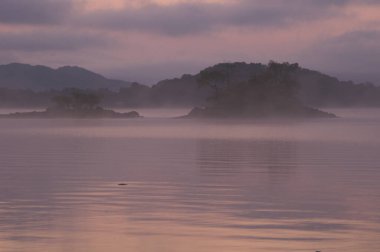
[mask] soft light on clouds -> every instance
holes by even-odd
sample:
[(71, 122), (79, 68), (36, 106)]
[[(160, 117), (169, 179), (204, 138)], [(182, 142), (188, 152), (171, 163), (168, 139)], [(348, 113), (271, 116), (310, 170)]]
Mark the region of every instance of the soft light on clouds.
[(53, 24), (61, 22), (69, 15), (74, 5), (74, 0), (0, 0), (0, 23), (19, 24)]
[(15, 51), (21, 52), (28, 51), (42, 52), (47, 51), (62, 51), (68, 53), (86, 48), (86, 49), (96, 47), (107, 47), (108, 40), (100, 34), (88, 32), (79, 32), (56, 29), (52, 30), (33, 31), (21, 32), (0, 32), (0, 50)]
[[(374, 76), (380, 66), (379, 58), (380, 30), (380, 2), (372, 0), (267, 0), (120, 0), (1, 0), (0, 5), (0, 63), (8, 63), (12, 60), (35, 64), (46, 64), (52, 66), (67, 65), (80, 65), (109, 76), (152, 83), (165, 77), (173, 77), (186, 72), (196, 72), (209, 65), (225, 61), (243, 61), (266, 62), (272, 59), (280, 61), (297, 61), (305, 66), (334, 73), (360, 73), (369, 72), (368, 76)], [(367, 81), (362, 73), (362, 81)], [(377, 78), (369, 77), (371, 81)]]
[[(125, 8), (127, 6), (127, 2), (123, 0), (111, 0), (107, 1), (101, 0), (84, 0), (80, 3), (77, 4), (82, 6), (79, 7), (83, 8), (83, 11), (89, 12), (103, 10), (117, 10)], [(138, 1), (128, 1), (132, 3), (132, 5), (136, 5)]]

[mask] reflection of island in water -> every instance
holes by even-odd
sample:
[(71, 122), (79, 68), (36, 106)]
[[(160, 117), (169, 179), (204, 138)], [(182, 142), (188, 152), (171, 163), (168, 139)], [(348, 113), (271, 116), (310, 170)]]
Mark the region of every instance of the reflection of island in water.
[(263, 175), (264, 174), (269, 175), (270, 179), (275, 179), (276, 175), (280, 176), (282, 180), (293, 173), (295, 169), (295, 162), (297, 154), (297, 147), (295, 142), (281, 141), (234, 141), (211, 139), (203, 139), (198, 142), (198, 165), (202, 174), (208, 176), (223, 176), (230, 177), (241, 174), (250, 174), (255, 173)]
[(77, 90), (72, 90), (69, 94), (65, 95), (60, 95), (53, 98), (54, 105), (48, 108), (44, 111), (22, 112), (11, 113), (6, 115), (0, 115), (0, 117), (11, 118), (137, 118), (141, 116), (135, 111), (121, 113), (113, 111), (114, 110), (105, 109), (99, 106), (100, 100), (101, 100), (99, 96), (89, 93), (82, 92)]

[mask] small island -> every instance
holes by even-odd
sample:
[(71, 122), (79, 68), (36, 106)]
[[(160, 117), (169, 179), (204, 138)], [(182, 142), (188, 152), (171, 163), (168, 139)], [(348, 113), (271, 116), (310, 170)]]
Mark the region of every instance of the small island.
[(197, 107), (191, 110), (185, 118), (269, 118), (273, 117), (296, 118), (336, 118), (334, 114), (322, 111), (318, 109), (306, 106), (297, 98), (297, 92), (299, 85), (295, 77), (297, 73), (300, 69), (297, 63), (293, 64), (285, 63), (277, 63), (271, 61), (262, 72), (252, 76), (249, 80), (237, 81), (232, 78), (232, 74), (235, 70), (232, 65), (217, 69), (213, 68), (206, 69), (200, 72), (198, 80), (199, 86), (208, 89), (210, 94), (208, 105), (201, 108)]
[(69, 94), (63, 95), (55, 96), (52, 100), (54, 104), (43, 111), (23, 112), (19, 112), (1, 115), (0, 114), (0, 118), (137, 118), (141, 117), (138, 112), (134, 111), (123, 113), (112, 111), (114, 110), (105, 109), (99, 106), (100, 100), (101, 100), (99, 96), (89, 93), (76, 90), (72, 90)]

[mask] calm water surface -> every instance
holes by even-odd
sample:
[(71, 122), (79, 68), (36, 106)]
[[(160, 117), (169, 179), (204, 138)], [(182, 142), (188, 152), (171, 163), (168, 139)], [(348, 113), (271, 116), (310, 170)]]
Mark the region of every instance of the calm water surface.
[[(77, 251), (187, 252), (232, 251), (316, 251), (375, 252), (380, 250), (380, 110), (357, 109), (353, 110), (333, 110), (342, 118), (301, 121), (201, 121), (148, 117), (156, 115), (151, 111), (145, 111), (148, 118), (124, 120), (18, 119), (0, 119), (0, 251), (56, 252)], [(177, 115), (179, 111), (159, 111), (158, 116)]]

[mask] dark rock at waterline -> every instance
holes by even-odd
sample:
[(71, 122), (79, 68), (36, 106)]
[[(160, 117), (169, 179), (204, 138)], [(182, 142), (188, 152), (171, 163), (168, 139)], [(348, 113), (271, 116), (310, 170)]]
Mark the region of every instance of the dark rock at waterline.
[(22, 112), (11, 113), (11, 114), (0, 115), (0, 118), (137, 118), (141, 117), (138, 112), (134, 111), (122, 113), (116, 112), (112, 110), (104, 109), (100, 107), (94, 109), (65, 109), (49, 108), (44, 111)]
[(184, 116), (184, 118), (269, 118), (273, 117), (294, 118), (334, 118), (338, 117), (334, 114), (322, 111), (321, 110), (304, 106), (297, 107), (291, 108), (267, 109), (253, 109), (243, 110), (233, 109), (225, 108), (227, 109), (217, 108), (202, 108), (196, 107), (191, 110), (188, 115)]

